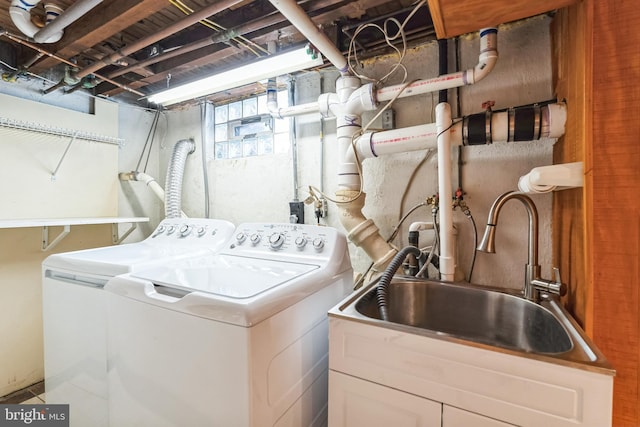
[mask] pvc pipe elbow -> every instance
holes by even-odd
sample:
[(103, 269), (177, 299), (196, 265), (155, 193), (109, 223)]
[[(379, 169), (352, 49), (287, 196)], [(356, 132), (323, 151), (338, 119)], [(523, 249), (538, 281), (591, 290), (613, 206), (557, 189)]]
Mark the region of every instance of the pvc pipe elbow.
[(9, 11), (11, 19), (16, 27), (27, 37), (32, 38), (39, 29), (39, 28), (32, 23), (30, 18), (30, 14), (29, 10), (26, 10), (13, 4), (12, 4)]
[(497, 40), (497, 28), (486, 28), (481, 30), (480, 31), (480, 52), (478, 64), (472, 69), (466, 70), (466, 76), (467, 84), (474, 84), (486, 77), (493, 69), (498, 59)]
[(392, 246), (380, 235), (379, 230), (374, 221), (365, 217), (362, 212), (366, 196), (363, 192), (358, 198), (353, 199), (358, 193), (358, 191), (343, 190), (336, 193), (337, 199), (346, 201), (337, 205), (340, 211), (340, 221), (347, 233), (347, 238), (357, 246), (362, 248), (373, 261), (375, 270), (380, 271), (384, 269), (391, 261), (398, 251)]
[(425, 230), (430, 230), (434, 229), (434, 225), (433, 222), (417, 221), (419, 222), (414, 222), (410, 224), (409, 230), (410, 232), (412, 231), (417, 232)]
[(374, 92), (374, 87), (373, 82), (360, 87), (351, 93), (344, 108), (346, 114), (360, 115), (366, 111), (372, 111), (376, 109), (378, 105), (375, 99)]
[(324, 118), (330, 118), (338, 116), (338, 111), (334, 111), (340, 109), (340, 103), (338, 97), (335, 93), (326, 93), (320, 95), (318, 99), (318, 105), (320, 114)]
[[(372, 143), (373, 133), (369, 132), (359, 137), (353, 146), (349, 146), (346, 151), (343, 155), (343, 163), (355, 163), (359, 160), (361, 162), (366, 159), (378, 156), (373, 150)], [(353, 151), (355, 146), (355, 152)], [(357, 153), (357, 158), (356, 158), (356, 151)]]
[[(30, 10), (38, 4), (40, 0), (35, 1), (35, 3), (29, 7), (24, 8), (24, 3), (19, 0), (13, 0), (11, 4), (9, 12), (13, 23), (24, 35), (32, 39), (41, 29), (31, 22), (31, 17)], [(44, 43), (54, 43), (60, 40), (64, 33), (60, 31), (51, 35), (41, 42)], [(58, 7), (53, 5), (47, 5), (46, 7), (51, 9), (62, 10)]]

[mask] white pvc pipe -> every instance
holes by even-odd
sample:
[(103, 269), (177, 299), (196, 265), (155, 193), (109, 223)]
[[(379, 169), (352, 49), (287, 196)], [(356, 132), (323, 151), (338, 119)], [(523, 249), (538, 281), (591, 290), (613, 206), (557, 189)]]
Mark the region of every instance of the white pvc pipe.
[(165, 193), (163, 189), (152, 176), (142, 172), (135, 172), (135, 179), (138, 181), (144, 182), (163, 203), (165, 198)]
[[(358, 139), (356, 145), (358, 152), (358, 157), (362, 160), (369, 158), (390, 154), (432, 149), (437, 149), (437, 127), (435, 123), (427, 124), (385, 131), (366, 133)], [(462, 144), (461, 130), (462, 126), (461, 122), (457, 122), (450, 130), (450, 144), (453, 146)]]
[(455, 265), (455, 255), (453, 221), (453, 213), (451, 204), (452, 184), (451, 176), (452, 170), (451, 148), (449, 127), (452, 123), (450, 106), (446, 103), (441, 103), (436, 106), (437, 145), (438, 163), (438, 187), (439, 199), (440, 243), (439, 266), (440, 268), (441, 280), (454, 281)]
[(318, 102), (312, 102), (312, 103), (296, 105), (287, 107), (278, 107), (276, 78), (269, 78), (267, 86), (267, 108), (269, 112), (273, 117), (280, 118), (291, 117), (300, 115), (320, 112), (320, 108)]
[(433, 230), (434, 226), (433, 222), (417, 221), (419, 222), (414, 222), (410, 224), (409, 229), (410, 233), (412, 231), (416, 231)]
[(493, 28), (488, 28), (480, 31), (480, 51), (478, 64), (473, 68), (458, 72), (444, 75), (430, 79), (416, 81), (405, 88), (404, 84), (395, 85), (379, 89), (376, 93), (376, 101), (388, 101), (394, 98), (401, 91), (400, 98), (439, 91), (476, 83), (490, 73), (498, 59), (497, 42), (497, 29)]
[[(37, 32), (41, 29), (31, 22), (31, 9), (39, 4), (41, 0), (33, 0), (33, 2), (27, 3), (21, 0), (12, 0), (9, 10), (9, 13), (13, 23), (24, 35), (32, 39)], [(46, 4), (45, 7), (47, 15), (47, 23), (52, 22), (63, 10), (58, 6), (54, 4)], [(60, 40), (64, 33), (60, 31), (50, 35), (47, 39), (40, 42), (45, 43), (54, 43)]]
[(327, 104), (328, 107), (336, 118), (336, 130), (338, 149), (340, 156), (338, 167), (338, 184), (341, 189), (355, 190), (359, 190), (361, 185), (357, 161), (353, 155), (353, 149), (352, 144), (353, 136), (362, 128), (361, 117), (362, 112), (368, 107), (361, 102), (351, 102), (352, 99), (362, 100), (361, 91), (367, 92), (366, 87), (360, 86), (360, 81), (357, 77), (351, 76), (343, 76), (337, 80), (336, 85), (337, 96), (332, 97), (333, 101)]
[(41, 43), (46, 43), (48, 39), (59, 33), (62, 34), (63, 30), (88, 12), (104, 0), (78, 0), (62, 13), (57, 19), (38, 31), (33, 37), (36, 42)]
[(292, 117), (306, 114), (319, 113), (319, 107), (317, 102), (311, 102), (313, 103), (301, 104), (293, 106), (285, 107), (278, 108), (274, 116), (278, 118)]
[(519, 190), (525, 193), (545, 193), (553, 191), (573, 188), (583, 186), (583, 179), (584, 175), (582, 162), (568, 163), (537, 167), (532, 169), (528, 174), (521, 176), (518, 182), (518, 186)]
[[(435, 123), (431, 123), (398, 129), (376, 132), (370, 132), (363, 135), (355, 142), (360, 160), (389, 154), (424, 150), (437, 148), (437, 127)], [(542, 106), (542, 130), (540, 138), (560, 138), (564, 133), (564, 127), (566, 120), (566, 107), (561, 103)], [(494, 112), (491, 117), (491, 142), (507, 142), (509, 138), (509, 112)], [(455, 123), (449, 131), (450, 146), (456, 146), (462, 145), (462, 120)], [(354, 154), (348, 154), (352, 159)]]
[(346, 74), (348, 70), (348, 64), (346, 59), (335, 45), (331, 41), (313, 22), (306, 14), (304, 10), (297, 4), (295, 0), (270, 0), (273, 6), (310, 41), (312, 45), (326, 57), (342, 74)]

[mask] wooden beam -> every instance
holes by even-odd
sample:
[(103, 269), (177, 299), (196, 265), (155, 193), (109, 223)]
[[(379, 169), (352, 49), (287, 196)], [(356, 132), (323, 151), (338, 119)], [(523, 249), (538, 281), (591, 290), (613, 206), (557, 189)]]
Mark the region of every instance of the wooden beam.
[(572, 296), (567, 300), (588, 333), (616, 370), (614, 389), (612, 425), (616, 427), (640, 426), (640, 199), (636, 196), (640, 185), (640, 151), (638, 143), (640, 128), (637, 112), (640, 107), (640, 91), (636, 83), (640, 77), (640, 57), (637, 52), (640, 41), (640, 9), (632, 2), (604, 2), (597, 0), (585, 0), (558, 13), (554, 23), (554, 55), (557, 95), (567, 99), (568, 117), (565, 135), (554, 148), (554, 162), (583, 159), (585, 178), (581, 204), (578, 195), (564, 194), (554, 195), (554, 234), (559, 240), (554, 246), (554, 256), (559, 257), (562, 266), (569, 266)]
[[(62, 40), (57, 45), (56, 54), (64, 58), (71, 58), (83, 51), (88, 49), (134, 24), (144, 18), (171, 5), (167, 0), (114, 0), (103, 2), (88, 14), (68, 27)], [(50, 57), (39, 62), (30, 68), (30, 72), (40, 73), (56, 65), (57, 61)]]

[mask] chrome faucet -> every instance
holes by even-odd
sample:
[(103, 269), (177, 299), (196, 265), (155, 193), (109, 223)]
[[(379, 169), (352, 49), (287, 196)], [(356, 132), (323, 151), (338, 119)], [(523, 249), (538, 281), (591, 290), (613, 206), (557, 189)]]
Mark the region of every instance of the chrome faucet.
[(507, 192), (498, 197), (494, 202), (489, 212), (487, 223), (484, 235), (480, 243), (477, 248), (477, 250), (489, 253), (495, 253), (495, 231), (500, 211), (506, 202), (513, 199), (518, 200), (523, 203), (527, 210), (529, 222), (528, 241), (528, 258), (526, 266), (525, 279), (523, 293), (525, 298), (537, 302), (540, 298), (540, 291), (562, 295), (566, 294), (566, 285), (561, 283), (558, 269), (554, 269), (556, 274), (556, 281), (549, 281), (541, 278), (540, 275), (541, 268), (538, 264), (538, 215), (536, 207), (532, 199), (528, 196), (519, 192)]

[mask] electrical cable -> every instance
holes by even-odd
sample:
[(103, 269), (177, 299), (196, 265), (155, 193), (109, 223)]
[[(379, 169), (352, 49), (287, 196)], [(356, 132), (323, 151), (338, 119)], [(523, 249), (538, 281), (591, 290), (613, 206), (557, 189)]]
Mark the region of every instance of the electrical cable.
[(421, 202), (413, 207), (401, 218), (396, 226), (395, 226), (393, 231), (391, 235), (387, 240), (387, 243), (390, 243), (397, 235), (399, 231), (401, 226), (408, 217), (411, 214), (420, 207), (427, 206), (427, 202)]
[(422, 160), (417, 164), (408, 180), (408, 181), (400, 201), (400, 214), (402, 214), (402, 209), (404, 205), (406, 197), (416, 175), (419, 170), (433, 154), (433, 150), (428, 149), (425, 154)]
[[(255, 50), (260, 50), (265, 54), (270, 55), (269, 51), (258, 44), (242, 36), (237, 36), (230, 38), (233, 40), (239, 45), (247, 49), (255, 55), (259, 57), (262, 56)], [(170, 0), (168, 1), (186, 15), (194, 14), (194, 10), (185, 4), (180, 0)], [(204, 19), (198, 22), (206, 27), (214, 30), (215, 31), (228, 31), (228, 29), (220, 25), (209, 19)]]
[(477, 227), (472, 215), (470, 213), (467, 216), (470, 220), (472, 224), (474, 239), (473, 252), (471, 261), (470, 266), (469, 273), (467, 277), (467, 282), (471, 283), (471, 280), (475, 263), (477, 250), (476, 249), (478, 245), (478, 240)]
[(418, 272), (415, 277), (422, 277), (427, 270), (435, 254), (436, 248), (439, 247), (439, 231), (436, 223), (437, 217), (437, 209), (432, 209), (432, 216), (435, 234), (433, 243), (427, 259), (422, 267)]
[[(138, 162), (136, 166), (135, 171), (139, 171), (140, 166), (151, 137), (153, 140), (152, 133), (156, 127), (160, 111), (157, 109), (153, 119), (146, 139), (139, 158)], [(146, 163), (144, 172), (146, 172)], [(149, 157), (147, 155), (147, 163)], [(150, 146), (149, 151), (150, 153), (151, 148)]]
[[(348, 51), (347, 60), (349, 69), (352, 74), (362, 79), (369, 81), (373, 81), (379, 84), (384, 82), (400, 68), (404, 70), (405, 75), (402, 82), (406, 81), (407, 72), (406, 68), (402, 63), (406, 54), (407, 46), (406, 36), (404, 29), (406, 25), (419, 9), (426, 4), (427, 0), (421, 0), (408, 15), (401, 24), (396, 18), (389, 18), (385, 20), (382, 27), (376, 24), (365, 24), (358, 27), (351, 38)], [(361, 64), (357, 56), (357, 51), (355, 48), (355, 41), (359, 33), (368, 28), (373, 28), (379, 30), (383, 34), (386, 44), (394, 50), (398, 55), (398, 60), (391, 70), (381, 78), (374, 79), (362, 74), (356, 72), (352, 64), (352, 57), (358, 67)], [(393, 36), (389, 35), (389, 23), (395, 24), (398, 28), (397, 32)], [(398, 48), (391, 43), (401, 36), (402, 44), (402, 49)]]
[(19, 74), (23, 73), (28, 75), (42, 80), (52, 84), (55, 84), (56, 82), (39, 75), (25, 70), (20, 70), (19, 72), (19, 69), (1, 60), (0, 59), (0, 64), (7, 68), (12, 70), (13, 71), (18, 71), (18, 75)]
[(363, 183), (362, 184), (363, 179), (362, 168), (355, 143), (355, 140), (364, 134), (378, 117), (395, 102), (403, 91), (413, 83), (415, 82), (415, 80), (405, 84), (391, 100), (364, 126), (358, 131), (351, 136), (351, 147), (353, 151), (360, 184), (359, 185), (358, 194), (346, 200), (340, 201), (332, 198), (314, 186), (308, 186), (330, 202), (337, 204), (348, 204), (358, 199), (362, 195)]

